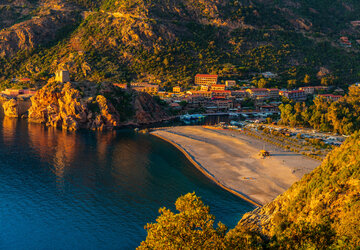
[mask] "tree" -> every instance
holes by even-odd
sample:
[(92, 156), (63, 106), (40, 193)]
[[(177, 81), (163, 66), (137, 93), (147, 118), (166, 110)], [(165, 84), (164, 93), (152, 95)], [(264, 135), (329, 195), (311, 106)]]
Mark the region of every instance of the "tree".
[(306, 74), (303, 81), (305, 84), (309, 84), (311, 80), (310, 75)]
[(166, 208), (160, 208), (159, 210), (160, 216), (156, 219), (156, 223), (150, 223), (145, 226), (148, 233), (146, 240), (142, 242), (138, 249), (213, 249), (224, 249), (226, 245), (225, 238), (227, 227), (219, 221), (218, 226), (215, 230), (214, 225), (215, 217), (209, 213), (209, 207), (204, 205), (201, 199), (194, 194), (196, 193), (189, 193), (177, 199), (175, 205), (179, 213), (175, 214)]
[(288, 85), (288, 89), (291, 89), (295, 87), (297, 83), (296, 80), (297, 79), (291, 79), (287, 81)]

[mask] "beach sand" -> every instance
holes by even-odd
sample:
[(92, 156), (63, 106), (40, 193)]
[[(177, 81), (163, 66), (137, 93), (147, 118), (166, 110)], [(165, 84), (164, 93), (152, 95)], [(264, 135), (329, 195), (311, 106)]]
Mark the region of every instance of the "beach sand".
[[(257, 205), (263, 205), (271, 201), (285, 191), (305, 174), (310, 172), (320, 164), (320, 162), (292, 152), (288, 152), (281, 148), (235, 131), (227, 130), (214, 130), (197, 126), (186, 126), (182, 127), (175, 127), (156, 130), (152, 134), (168, 141), (178, 148), (206, 175), (220, 185), (238, 195)], [(259, 151), (264, 148), (271, 153), (271, 157), (262, 160), (258, 155)]]

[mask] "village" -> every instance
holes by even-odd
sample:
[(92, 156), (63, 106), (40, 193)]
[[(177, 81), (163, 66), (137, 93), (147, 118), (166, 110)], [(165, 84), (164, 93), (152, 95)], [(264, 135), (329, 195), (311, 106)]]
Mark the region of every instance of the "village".
[[(330, 101), (338, 101), (344, 94), (344, 90), (340, 88), (335, 89), (327, 86), (306, 86), (295, 89), (257, 88), (248, 80), (239, 81), (235, 80), (219, 80), (219, 75), (197, 74), (195, 77), (193, 86), (189, 89), (184, 89), (180, 86), (173, 87), (171, 91), (166, 91), (158, 85), (145, 82), (139, 83), (122, 84), (114, 83), (115, 86), (124, 89), (131, 89), (140, 92), (145, 92), (153, 96), (156, 96), (166, 103), (169, 107), (179, 115), (184, 114), (198, 113), (210, 115), (246, 113), (260, 113), (279, 114), (278, 106), (281, 104), (284, 97), (295, 102), (302, 102), (318, 96), (328, 99)], [(2, 91), (0, 95), (7, 98), (18, 98), (27, 99), (36, 94), (36, 88), (28, 88), (20, 89), (10, 88)], [(63, 83), (70, 82), (70, 72), (65, 70), (61, 70), (55, 73), (55, 81)], [(273, 78), (277, 75), (269, 71), (261, 74), (261, 77), (268, 78)], [(30, 78), (22, 78), (13, 80), (22, 83), (30, 82)]]
[[(178, 111), (183, 114), (187, 113), (216, 114), (256, 113), (279, 113), (278, 107), (282, 102), (283, 97), (296, 102), (303, 102), (310, 98), (314, 98), (318, 96), (325, 98), (331, 101), (338, 101), (344, 94), (344, 90), (340, 88), (333, 89), (327, 86), (306, 86), (290, 90), (286, 89), (268, 88), (257, 88), (249, 81), (223, 80), (219, 81), (219, 75), (198, 74), (195, 76), (194, 85), (189, 89), (184, 89), (180, 86), (173, 87), (171, 91), (165, 91), (161, 89), (159, 85), (155, 85), (148, 83), (114, 84), (122, 89), (130, 88), (142, 92), (146, 92), (154, 96), (158, 96), (162, 100), (166, 102), (171, 108)], [(268, 78), (276, 76), (274, 73), (267, 72), (262, 74), (263, 77)]]

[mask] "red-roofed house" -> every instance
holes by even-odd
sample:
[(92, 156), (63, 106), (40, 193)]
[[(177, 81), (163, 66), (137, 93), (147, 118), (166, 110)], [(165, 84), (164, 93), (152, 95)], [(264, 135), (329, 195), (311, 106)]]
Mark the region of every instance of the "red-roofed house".
[(283, 96), (287, 97), (289, 99), (296, 101), (305, 101), (306, 99), (306, 95), (305, 91), (301, 90), (295, 90), (291, 91), (280, 91), (280, 95)]
[(113, 85), (123, 89), (127, 89), (127, 84), (114, 83)]
[(227, 85), (223, 85), (215, 84), (216, 85), (212, 85), (211, 88), (212, 91), (221, 90), (225, 90), (226, 86)]

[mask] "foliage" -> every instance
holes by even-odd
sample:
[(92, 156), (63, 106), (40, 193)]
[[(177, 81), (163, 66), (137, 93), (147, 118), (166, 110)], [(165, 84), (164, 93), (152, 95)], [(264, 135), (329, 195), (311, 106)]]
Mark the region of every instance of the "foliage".
[[(184, 0), (175, 1), (163, 0), (138, 0), (134, 1), (122, 0), (66, 0), (80, 7), (79, 11), (88, 10), (92, 11), (88, 17), (59, 34), (52, 44), (42, 44), (31, 50), (22, 50), (11, 58), (0, 58), (0, 75), (5, 79), (10, 79), (16, 76), (30, 77), (36, 80), (48, 80), (60, 65), (69, 68), (75, 80), (107, 81), (125, 82), (150, 79), (168, 89), (179, 84), (184, 87), (190, 86), (196, 73), (216, 73), (225, 78), (248, 78), (251, 73), (260, 73), (266, 71), (272, 71), (280, 75), (279, 80), (257, 80), (258, 87), (286, 86), (289, 80), (290, 86), (321, 82), (315, 76), (320, 67), (325, 66), (332, 71), (330, 76), (323, 77), (322, 84), (340, 84), (344, 81), (355, 81), (360, 71), (359, 61), (360, 55), (355, 51), (347, 51), (332, 44), (331, 40), (336, 39), (330, 31), (342, 31), (344, 23), (352, 21), (356, 12), (350, 11), (341, 4), (327, 1), (324, 9), (317, 1), (300, 1), (297, 8), (292, 8), (282, 1), (266, 4), (262, 1), (255, 1), (251, 5), (241, 1), (227, 0), (220, 4), (216, 1)], [(299, 18), (313, 24), (311, 31), (298, 32), (285, 11), (289, 7)], [(359, 4), (351, 1), (351, 8), (359, 10)], [(319, 13), (316, 20), (311, 12), (310, 7)], [(18, 10), (14, 10), (10, 17), (14, 19)], [(337, 17), (332, 17), (333, 7), (336, 11)], [(317, 37), (314, 31), (324, 32)], [(330, 16), (331, 22), (326, 18)], [(119, 17), (114, 14), (124, 15)]]
[(302, 126), (311, 127), (323, 131), (328, 131), (348, 135), (360, 129), (360, 88), (355, 86), (349, 87), (349, 94), (338, 101), (333, 102), (321, 97), (314, 98), (313, 104), (309, 106), (304, 103), (293, 103), (283, 104), (279, 106), (281, 113), (281, 124), (293, 126)]
[(179, 198), (175, 203), (178, 214), (173, 213), (169, 209), (163, 208), (159, 209), (160, 216), (157, 218), (156, 223), (147, 224), (146, 228), (148, 232), (148, 236), (138, 249), (180, 249), (184, 248), (191, 249), (197, 249), (201, 248), (206, 249), (223, 249), (225, 246), (224, 242), (225, 234), (227, 229), (225, 225), (220, 222), (218, 223), (218, 227), (215, 229), (213, 225), (215, 219), (213, 215), (209, 214), (209, 207), (205, 206), (201, 199), (194, 194), (196, 193), (189, 193)]
[(193, 193), (180, 197), (176, 203), (176, 208), (181, 213), (175, 214), (165, 208), (160, 209), (161, 214), (155, 223), (147, 224), (148, 235), (145, 241), (141, 243), (140, 249), (261, 249), (357, 249), (360, 245), (360, 170), (359, 166), (360, 158), (360, 132), (356, 132), (339, 148), (335, 149), (324, 161), (320, 166), (293, 185), (290, 189), (270, 203), (247, 214), (243, 218), (235, 228), (226, 233), (226, 227), (220, 223), (217, 229), (213, 229), (214, 217), (209, 212), (209, 208)]

